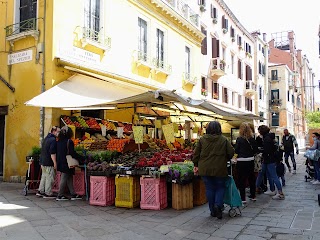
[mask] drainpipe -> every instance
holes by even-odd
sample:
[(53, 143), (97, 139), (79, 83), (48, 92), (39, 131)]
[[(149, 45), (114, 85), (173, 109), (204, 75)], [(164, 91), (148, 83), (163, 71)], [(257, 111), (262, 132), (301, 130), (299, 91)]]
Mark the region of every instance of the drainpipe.
[[(43, 60), (41, 76), (41, 92), (42, 94), (45, 90), (45, 60), (46, 62), (45, 53), (45, 45), (46, 27), (46, 0), (44, 0), (44, 6), (43, 25)], [(40, 120), (39, 141), (40, 147), (42, 143), (42, 142), (44, 138), (44, 132), (45, 114), (45, 109), (46, 108), (42, 107), (40, 109)]]

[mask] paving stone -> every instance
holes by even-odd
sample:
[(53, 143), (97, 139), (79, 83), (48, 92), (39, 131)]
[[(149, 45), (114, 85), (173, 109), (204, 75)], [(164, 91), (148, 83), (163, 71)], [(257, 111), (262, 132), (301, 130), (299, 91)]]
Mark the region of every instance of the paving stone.
[(191, 233), (191, 231), (181, 229), (177, 228), (167, 234), (167, 236), (171, 238), (176, 240), (183, 239)]
[(264, 231), (268, 228), (266, 226), (254, 225), (248, 225), (246, 229), (251, 230), (259, 230)]
[(237, 238), (237, 240), (265, 240), (265, 238), (257, 236), (250, 235), (240, 234)]
[(85, 228), (87, 229), (83, 229), (79, 231), (80, 234), (85, 237), (94, 239), (95, 238), (102, 236), (103, 236), (107, 233), (106, 232), (104, 229), (100, 228)]
[(205, 223), (207, 224), (204, 224), (200, 226), (197, 228), (193, 229), (193, 231), (203, 233), (211, 234), (215, 232), (215, 231), (219, 228), (214, 226), (210, 223)]
[(278, 234), (276, 237), (276, 239), (283, 240), (310, 240), (313, 238), (310, 236), (299, 235), (285, 234)]
[(219, 229), (214, 232), (214, 236), (220, 237), (223, 238), (228, 238), (235, 239), (240, 232), (233, 231), (227, 230), (223, 230)]
[(229, 240), (227, 238), (223, 238), (212, 236), (207, 239), (208, 240)]
[(247, 230), (243, 230), (241, 233), (241, 234), (250, 235), (261, 237), (268, 239), (270, 239), (272, 236), (273, 235), (269, 232), (265, 230), (253, 230), (245, 229)]
[(175, 229), (177, 228), (175, 227), (170, 226), (162, 224), (160, 225), (156, 225), (158, 226), (153, 227), (154, 230), (163, 234), (166, 234), (174, 230)]
[(252, 219), (253, 218), (243, 217), (235, 217), (237, 218), (233, 218), (227, 221), (227, 224), (242, 225), (247, 225)]
[(193, 232), (185, 237), (188, 239), (201, 240), (205, 240), (209, 238), (211, 236), (208, 234), (196, 232)]

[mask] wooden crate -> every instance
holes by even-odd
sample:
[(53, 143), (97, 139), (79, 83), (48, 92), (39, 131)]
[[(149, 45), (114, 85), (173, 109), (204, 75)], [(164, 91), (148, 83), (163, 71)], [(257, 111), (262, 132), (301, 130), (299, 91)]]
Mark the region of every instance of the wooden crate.
[(203, 181), (200, 177), (198, 179), (197, 177), (193, 179), (193, 202), (194, 206), (199, 206), (204, 204), (207, 203), (206, 192), (205, 185)]
[(193, 207), (193, 183), (185, 184), (187, 185), (182, 185), (174, 183), (172, 183), (172, 208), (177, 210), (188, 209), (192, 209)]

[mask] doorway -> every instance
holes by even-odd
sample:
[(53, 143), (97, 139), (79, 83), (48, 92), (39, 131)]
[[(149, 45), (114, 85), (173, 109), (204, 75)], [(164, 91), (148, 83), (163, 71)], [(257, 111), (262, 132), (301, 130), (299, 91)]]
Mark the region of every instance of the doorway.
[(3, 171), (4, 155), (4, 145), (5, 129), (5, 115), (0, 115), (0, 176), (3, 176)]

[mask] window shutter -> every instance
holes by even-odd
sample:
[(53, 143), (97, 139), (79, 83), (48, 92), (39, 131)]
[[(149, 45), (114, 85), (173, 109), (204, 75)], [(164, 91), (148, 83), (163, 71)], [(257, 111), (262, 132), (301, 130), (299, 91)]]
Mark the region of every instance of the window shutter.
[(223, 14), (222, 19), (222, 28), (225, 28), (225, 16)]
[(216, 38), (212, 38), (212, 58), (216, 58), (217, 56), (217, 43)]
[(238, 78), (241, 79), (241, 74), (242, 76), (241, 71), (241, 62), (242, 61), (238, 60)]
[(249, 68), (250, 76), (250, 80), (253, 80), (252, 68), (250, 66)]
[(217, 19), (218, 18), (217, 11), (217, 10), (214, 6), (213, 11), (213, 17)]
[(203, 28), (205, 27), (201, 27), (201, 30), (204, 35), (205, 35), (205, 37), (202, 41), (201, 48), (201, 52), (203, 55), (207, 55), (207, 31)]
[(219, 53), (220, 48), (219, 45), (219, 41), (220, 40), (216, 39), (217, 45), (217, 56), (218, 58), (220, 54)]
[(214, 18), (214, 12), (213, 14), (214, 9), (213, 11), (213, 5), (211, 3), (211, 18)]
[(225, 19), (225, 28), (228, 29), (228, 19)]

